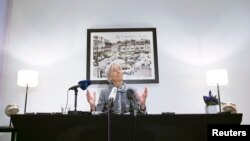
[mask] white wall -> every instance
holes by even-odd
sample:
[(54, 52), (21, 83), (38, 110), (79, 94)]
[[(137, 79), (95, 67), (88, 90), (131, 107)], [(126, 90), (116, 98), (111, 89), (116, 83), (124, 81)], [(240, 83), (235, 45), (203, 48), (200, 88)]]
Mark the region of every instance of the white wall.
[[(4, 106), (2, 100), (3, 102), (3, 87), (4, 79), (3, 81), (4, 72), (5, 56), (5, 46), (6, 36), (8, 20), (8, 10), (9, 5), (8, 0), (1, 0), (0, 3), (0, 110), (2, 113), (2, 107)], [(1, 126), (1, 121), (0, 124)]]
[[(250, 73), (249, 71), (250, 65), (247, 60), (250, 60), (250, 21), (249, 17), (250, 11), (250, 0), (188, 0), (128, 0), (124, 1), (110, 0), (101, 1), (97, 0), (13, 0), (10, 21), (10, 30), (8, 38), (6, 64), (3, 88), (3, 97), (0, 101), (4, 105), (12, 103), (18, 104), (23, 112), (25, 93), (25, 88), (18, 87), (16, 84), (17, 78), (17, 71), (25, 68), (39, 71), (40, 75), (39, 87), (29, 89), (28, 105), (27, 112), (59, 112), (61, 104), (65, 103), (67, 89), (71, 86), (76, 84), (80, 80), (86, 79), (86, 29), (92, 28), (156, 27), (157, 31), (159, 70), (160, 84), (141, 84), (134, 85), (142, 92), (145, 85), (149, 88), (149, 96), (147, 102), (148, 110), (152, 113), (170, 112), (183, 113), (205, 113), (203, 95), (207, 95), (210, 89), (215, 93), (217, 88), (207, 86), (205, 75), (205, 71), (209, 69), (226, 68), (229, 74), (229, 84), (226, 86), (221, 86), (221, 100), (227, 102), (232, 102), (236, 104), (239, 112), (244, 114), (242, 124), (250, 124), (250, 116), (248, 111), (250, 95)], [(80, 91), (78, 98), (78, 106), (79, 110), (89, 110), (84, 91)], [(3, 108), (1, 108), (0, 117), (0, 123), (8, 123), (8, 119), (3, 113)], [(98, 92), (104, 85), (92, 85), (89, 89)], [(73, 106), (73, 92), (70, 92), (71, 105)]]
[[(3, 77), (4, 64), (5, 48), (6, 35), (7, 27), (8, 21), (7, 23), (8, 17), (8, 7), (9, 5), (8, 0), (0, 0), (0, 89), (2, 89), (2, 85), (3, 81), (2, 77)], [(0, 100), (1, 98), (1, 90), (0, 92)]]
[[(3, 110), (5, 106), (3, 94), (3, 85), (4, 81), (3, 78), (4, 74), (5, 54), (5, 49), (6, 33), (8, 29), (7, 27), (8, 21), (9, 8), (10, 4), (8, 0), (0, 0), (0, 114), (0, 125), (1, 127), (4, 121), (3, 120), (2, 121), (4, 112)], [(0, 141), (10, 140), (11, 134), (7, 133), (0, 133)]]

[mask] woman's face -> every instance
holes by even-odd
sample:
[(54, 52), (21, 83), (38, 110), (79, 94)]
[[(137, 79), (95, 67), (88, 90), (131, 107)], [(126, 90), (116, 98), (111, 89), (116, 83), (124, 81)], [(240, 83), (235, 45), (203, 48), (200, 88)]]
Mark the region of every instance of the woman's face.
[(120, 65), (116, 64), (114, 64), (111, 68), (109, 74), (109, 79), (113, 81), (118, 82), (123, 80), (123, 71)]

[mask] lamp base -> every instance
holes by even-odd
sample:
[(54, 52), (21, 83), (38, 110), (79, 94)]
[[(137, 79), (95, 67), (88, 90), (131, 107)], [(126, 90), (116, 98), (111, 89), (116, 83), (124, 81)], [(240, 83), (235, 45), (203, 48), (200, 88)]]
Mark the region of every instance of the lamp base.
[(68, 114), (71, 115), (91, 115), (91, 112), (83, 111), (68, 111)]

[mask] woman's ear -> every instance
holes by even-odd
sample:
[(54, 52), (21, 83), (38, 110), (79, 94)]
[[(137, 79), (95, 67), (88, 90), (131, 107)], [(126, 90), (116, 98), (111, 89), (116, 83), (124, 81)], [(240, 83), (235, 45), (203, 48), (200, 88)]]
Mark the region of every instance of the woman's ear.
[(110, 84), (114, 83), (113, 82), (113, 80), (109, 77), (107, 78)]

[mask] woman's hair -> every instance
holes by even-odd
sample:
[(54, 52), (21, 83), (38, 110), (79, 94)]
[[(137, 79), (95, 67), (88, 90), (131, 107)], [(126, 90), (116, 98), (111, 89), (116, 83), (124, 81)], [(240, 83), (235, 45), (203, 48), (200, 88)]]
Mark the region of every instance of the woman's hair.
[(113, 67), (113, 66), (117, 65), (121, 67), (120, 63), (119, 63), (115, 61), (112, 62), (106, 67), (105, 72), (106, 77), (110, 84), (111, 82), (110, 78), (109, 80), (110, 71)]

